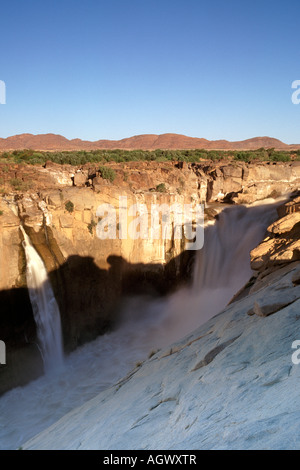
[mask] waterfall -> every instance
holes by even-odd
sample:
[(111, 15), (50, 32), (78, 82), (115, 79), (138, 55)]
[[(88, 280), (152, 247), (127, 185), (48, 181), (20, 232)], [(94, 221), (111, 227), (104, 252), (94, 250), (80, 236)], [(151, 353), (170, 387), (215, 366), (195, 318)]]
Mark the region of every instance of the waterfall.
[[(243, 206), (235, 206), (227, 208), (218, 214), (216, 222), (206, 228), (204, 245), (203, 249), (197, 252), (195, 267), (193, 278), (193, 291), (202, 292), (206, 289), (222, 290), (227, 289), (229, 296), (233, 296), (247, 281), (251, 277), (250, 258), (250, 251), (261, 242), (270, 223), (277, 218), (276, 205), (263, 203), (263, 204), (249, 207)], [(223, 306), (231, 298), (223, 298)]]
[[(244, 286), (251, 277), (253, 273), (250, 266), (250, 251), (261, 242), (265, 235), (267, 227), (277, 218), (276, 208), (278, 204), (274, 204), (274, 200), (267, 200), (256, 205), (248, 206), (233, 206), (226, 208), (218, 214), (217, 219), (206, 226), (204, 234), (204, 244), (202, 249), (196, 252), (194, 269), (192, 279), (192, 284), (190, 288), (181, 289), (169, 296), (161, 308), (160, 318), (162, 322), (157, 330), (155, 340), (158, 339), (158, 346), (167, 344), (176, 341), (210, 319), (224, 308), (238, 291)], [(152, 302), (150, 317), (154, 314), (154, 303)]]
[[(276, 208), (278, 204), (274, 204), (274, 200), (269, 200), (249, 207), (243, 206), (233, 206), (226, 208), (218, 214), (217, 219), (214, 223), (210, 223), (205, 229), (204, 242), (203, 248), (196, 253), (195, 263), (192, 282), (192, 289), (183, 301), (179, 295), (175, 302), (180, 302), (180, 307), (186, 311), (185, 302), (190, 311), (187, 319), (187, 323), (184, 327), (184, 332), (191, 331), (211, 318), (227, 305), (232, 298), (247, 282), (253, 274), (250, 265), (250, 251), (261, 242), (266, 232), (267, 227), (277, 218)], [(180, 322), (180, 311), (177, 316)]]
[(26, 257), (26, 278), (35, 321), (37, 326), (37, 335), (46, 373), (63, 364), (63, 347), (61, 326), (60, 313), (44, 263), (32, 245), (30, 240), (23, 227), (20, 226), (24, 238), (23, 245)]
[[(0, 400), (0, 448), (16, 448), (30, 438), (52, 424), (64, 415), (94, 397), (101, 391), (107, 389), (131, 371), (137, 362), (142, 361), (158, 348), (166, 347), (190, 333), (208, 320), (215, 321), (212, 317), (222, 310), (237, 292), (242, 288), (252, 275), (250, 264), (250, 252), (264, 237), (269, 224), (277, 218), (276, 205), (263, 203), (256, 207), (233, 206), (222, 211), (214, 223), (207, 226), (205, 230), (203, 248), (196, 252), (192, 286), (179, 289), (170, 295), (162, 298), (136, 297), (128, 299), (120, 313), (120, 322), (114, 330), (80, 347), (65, 358), (65, 367), (56, 374), (46, 374), (25, 387), (19, 387), (6, 393)], [(58, 311), (44, 265), (30, 243), (23, 230), (27, 262), (28, 285), (38, 326), (40, 342), (46, 360), (57, 362), (62, 359), (61, 342), (55, 329), (60, 330)], [(43, 338), (47, 332), (50, 338)], [(55, 355), (57, 348), (60, 353)], [(38, 301), (42, 303), (38, 308)]]

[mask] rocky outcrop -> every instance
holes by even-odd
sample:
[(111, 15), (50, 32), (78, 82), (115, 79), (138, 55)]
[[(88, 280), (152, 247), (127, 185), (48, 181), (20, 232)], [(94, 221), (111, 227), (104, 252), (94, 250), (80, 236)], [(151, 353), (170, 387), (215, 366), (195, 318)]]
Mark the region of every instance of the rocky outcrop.
[(239, 204), (250, 204), (256, 201), (268, 198), (277, 198), (298, 189), (300, 181), (300, 162), (286, 163), (257, 163), (253, 164), (234, 162), (232, 163), (223, 163), (211, 164), (207, 166), (204, 164), (195, 164), (193, 168), (199, 179), (199, 187), (202, 188), (202, 195), (206, 194), (205, 198), (206, 202), (215, 201)]
[(275, 199), (298, 189), (300, 182), (300, 161), (287, 162), (249, 163), (232, 161), (220, 162), (205, 161), (201, 163), (139, 161), (135, 162), (119, 163), (111, 162), (104, 165), (113, 175), (111, 180), (103, 178), (100, 168), (101, 164), (86, 164), (81, 166), (59, 165), (48, 161), (45, 166), (16, 165), (0, 165), (0, 180), (4, 192), (9, 192), (16, 190), (21, 193), (28, 191), (37, 191), (74, 186), (80, 188), (89, 187), (96, 192), (101, 192), (107, 188), (115, 187), (120, 191), (125, 191), (136, 194), (148, 192), (155, 192), (158, 186), (163, 193), (185, 195), (196, 201), (207, 202), (222, 202), (240, 204), (250, 204), (256, 201), (271, 197)]
[(300, 212), (298, 212), (300, 197), (295, 197), (293, 200), (279, 207), (278, 212), (282, 217), (268, 227), (266, 237), (251, 253), (251, 267), (259, 274), (258, 279), (260, 280), (271, 273), (279, 267), (282, 267), (289, 263), (299, 261), (300, 259)]

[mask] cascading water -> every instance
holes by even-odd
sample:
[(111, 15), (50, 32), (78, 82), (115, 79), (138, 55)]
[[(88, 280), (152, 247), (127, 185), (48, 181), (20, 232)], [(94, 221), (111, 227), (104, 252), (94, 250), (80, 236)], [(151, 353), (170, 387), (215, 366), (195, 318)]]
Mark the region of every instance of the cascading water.
[[(197, 253), (192, 287), (179, 290), (167, 298), (155, 299), (136, 297), (128, 300), (121, 314), (121, 322), (116, 330), (98, 338), (94, 341), (79, 348), (65, 359), (65, 367), (55, 375), (46, 375), (27, 385), (10, 391), (0, 398), (0, 448), (15, 448), (56, 421), (68, 412), (115, 383), (129, 372), (138, 361), (144, 360), (153, 349), (164, 347), (189, 333), (219, 312), (251, 276), (249, 251), (261, 241), (269, 224), (277, 218), (275, 205), (265, 204), (257, 207), (232, 207), (223, 211), (214, 225), (210, 225), (205, 229), (204, 248)], [(37, 305), (37, 297), (41, 296), (41, 311), (52, 317), (49, 301), (54, 299), (50, 286), (44, 266), (27, 238), (24, 236), (29, 278), (28, 282), (34, 294), (32, 302)], [(58, 339), (50, 328), (50, 344)], [(41, 330), (45, 332), (45, 321), (37, 320), (43, 324)], [(51, 351), (48, 346), (44, 350)]]
[(216, 223), (206, 228), (204, 246), (197, 254), (193, 276), (193, 287), (194, 297), (199, 314), (195, 319), (193, 327), (197, 325), (198, 320), (203, 323), (220, 311), (247, 282), (252, 274), (250, 266), (250, 251), (261, 242), (269, 224), (277, 218), (276, 206), (272, 203), (256, 205), (251, 207), (239, 206), (228, 207), (219, 213)]
[[(179, 339), (204, 323), (224, 308), (236, 293), (245, 285), (252, 275), (250, 264), (250, 252), (263, 238), (269, 224), (277, 218), (276, 206), (273, 199), (266, 203), (251, 207), (235, 206), (228, 207), (218, 214), (216, 223), (211, 223), (205, 228), (204, 243), (203, 248), (196, 253), (195, 263), (191, 288), (180, 289), (163, 302), (159, 313), (160, 325), (152, 342), (159, 347), (165, 346)], [(148, 314), (151, 318), (155, 302), (151, 302)]]
[(46, 269), (42, 260), (32, 245), (28, 236), (22, 226), (20, 226), (24, 239), (23, 244), (26, 257), (26, 278), (35, 321), (37, 326), (37, 334), (40, 348), (46, 373), (62, 365), (63, 361), (63, 349), (60, 314), (58, 306), (50, 283)]

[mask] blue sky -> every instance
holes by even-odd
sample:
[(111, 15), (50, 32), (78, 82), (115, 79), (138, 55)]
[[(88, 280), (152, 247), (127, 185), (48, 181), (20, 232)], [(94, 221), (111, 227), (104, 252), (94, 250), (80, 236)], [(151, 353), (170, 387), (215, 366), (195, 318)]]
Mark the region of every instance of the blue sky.
[(257, 136), (267, 135), (278, 138), (288, 143), (300, 143), (300, 105), (291, 104), (292, 82), (300, 78), (299, 46), (300, 42), (299, 13), (299, 2), (295, 0), (278, 1), (264, 0), (218, 0), (214, 1), (188, 0), (108, 0), (50, 0), (12, 0), (1, 3), (1, 46), (0, 79), (6, 82), (6, 105), (0, 105), (0, 137), (23, 133), (57, 133), (67, 137), (94, 140), (102, 138), (119, 139), (139, 134), (172, 132), (210, 139), (240, 140)]

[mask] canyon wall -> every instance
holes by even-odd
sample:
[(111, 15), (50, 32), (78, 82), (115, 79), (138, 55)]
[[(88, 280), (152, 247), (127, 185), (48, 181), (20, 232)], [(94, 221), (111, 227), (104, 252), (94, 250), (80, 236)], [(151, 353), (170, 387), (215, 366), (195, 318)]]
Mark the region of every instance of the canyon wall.
[[(185, 250), (188, 239), (181, 239), (121, 238), (119, 222), (119, 196), (126, 197), (128, 208), (133, 204), (142, 204), (150, 211), (151, 204), (191, 204), (225, 202), (241, 204), (254, 202), (267, 197), (276, 197), (299, 189), (300, 177), (300, 162), (268, 164), (227, 163), (204, 162), (200, 164), (144, 162), (112, 163), (104, 165), (114, 171), (115, 177), (113, 181), (103, 178), (97, 166), (91, 164), (78, 167), (49, 163), (44, 166), (14, 165), (0, 165), (0, 173), (2, 194), (0, 198), (0, 253), (1, 339), (7, 343), (14, 365), (1, 370), (2, 377), (6, 374), (1, 391), (6, 389), (7, 383), (17, 385), (41, 373), (42, 366), (36, 342), (35, 326), (26, 283), (26, 264), (19, 225), (23, 225), (37, 251), (45, 263), (61, 312), (65, 350), (69, 351), (111, 328), (117, 320), (123, 295), (137, 294), (148, 295), (162, 295), (175, 289), (178, 284), (187, 281), (191, 276), (194, 252)], [(104, 204), (110, 204), (116, 208), (116, 239), (101, 240), (96, 232), (101, 217), (97, 216), (97, 208)], [(30, 372), (23, 373), (17, 365), (26, 361), (32, 365)], [(208, 206), (205, 217), (212, 217), (216, 212)]]

